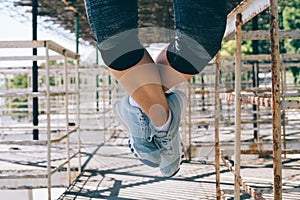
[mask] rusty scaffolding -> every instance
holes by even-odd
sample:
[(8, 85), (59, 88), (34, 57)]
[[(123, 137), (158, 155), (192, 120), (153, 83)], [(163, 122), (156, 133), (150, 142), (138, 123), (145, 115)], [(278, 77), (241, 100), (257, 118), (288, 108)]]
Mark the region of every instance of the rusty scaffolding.
[[(297, 59), (298, 55), (284, 55), (280, 56), (279, 51), (279, 39), (288, 39), (286, 38), (300, 39), (300, 31), (292, 31), (288, 32), (279, 30), (278, 25), (278, 19), (277, 0), (269, 1), (244, 1), (228, 15), (228, 22), (227, 31), (225, 35), (225, 39), (232, 38), (232, 33), (235, 33), (236, 50), (235, 53), (235, 88), (233, 93), (224, 93), (219, 96), (220, 68), (220, 55), (215, 56), (216, 66), (215, 120), (215, 152), (216, 174), (216, 195), (217, 199), (224, 198), (224, 193), (221, 193), (220, 184), (220, 166), (219, 161), (221, 157), (224, 163), (234, 175), (234, 199), (240, 199), (240, 187), (255, 199), (264, 199), (261, 194), (258, 194), (255, 189), (247, 185), (240, 174), (241, 162), (240, 164), (241, 154), (272, 154), (273, 158), (273, 198), (277, 200), (282, 198), (282, 162), (281, 158), (283, 153), (300, 154), (300, 150), (286, 150), (284, 145), (284, 153), (282, 150), (282, 127), (286, 121), (284, 121), (285, 115), (281, 120), (282, 115), (286, 109), (300, 109), (300, 104), (299, 100), (284, 100), (288, 95), (285, 90), (284, 83), (286, 79), (284, 75), (285, 68), (283, 68), (283, 58), (289, 56)], [(241, 78), (242, 58), (241, 54), (242, 40), (262, 40), (264, 39), (270, 39), (271, 43), (271, 55), (267, 58), (271, 60), (272, 82), (271, 92), (267, 96), (259, 95), (248, 95), (242, 94), (241, 83)], [(242, 104), (252, 104), (267, 107), (272, 109), (272, 119), (273, 151), (263, 151), (258, 149), (254, 150), (241, 150), (241, 116), (242, 112), (241, 108)], [(219, 125), (219, 107), (220, 97), (235, 103), (235, 133), (234, 164), (225, 159), (224, 155), (220, 152)], [(252, 31), (246, 32), (242, 31), (242, 26), (252, 18), (269, 7), (270, 13), (270, 30), (269, 34), (265, 31)], [(262, 56), (267, 57), (264, 55), (255, 55), (251, 58), (259, 60)], [(299, 94), (290, 94), (293, 96), (299, 96)]]
[[(3, 155), (10, 155), (12, 150), (17, 150), (27, 149), (28, 153), (31, 152), (27, 159), (35, 159), (33, 155), (39, 156), (40, 162), (46, 162), (45, 168), (38, 164), (32, 170), (24, 168), (13, 168), (3, 165), (1, 171), (1, 180), (11, 180), (12, 184), (2, 185), (1, 188), (13, 189), (25, 187), (32, 188), (46, 187), (48, 190), (48, 199), (51, 199), (51, 189), (53, 185), (60, 185), (54, 179), (55, 175), (62, 171), (66, 170), (66, 181), (65, 185), (69, 185), (81, 171), (80, 117), (79, 100), (79, 79), (78, 75), (79, 65), (79, 55), (51, 41), (0, 41), (0, 50), (15, 49), (16, 53), (19, 49), (24, 49), (23, 53), (7, 56), (1, 56), (1, 73), (7, 77), (5, 84), (9, 84), (14, 74), (23, 75), (30, 80), (30, 68), (15, 62), (25, 63), (32, 60), (42, 62), (44, 66), (40, 68), (40, 73), (39, 82), (41, 86), (41, 90), (37, 92), (30, 91), (29, 88), (12, 88), (8, 86), (0, 92), (0, 98), (4, 103), (1, 107), (1, 115), (2, 126), (0, 128), (2, 138), (1, 145), (11, 146), (10, 148), (2, 151)], [(15, 114), (19, 116), (21, 112), (29, 114), (29, 104), (26, 104), (34, 97), (38, 98), (42, 101), (40, 121), (42, 121), (36, 129), (40, 130), (43, 138), (38, 141), (33, 141), (27, 138), (26, 133), (33, 128), (29, 123), (16, 123), (10, 124), (2, 120)], [(26, 179), (37, 179), (35, 180), (47, 179), (46, 183), (39, 185), (33, 184), (24, 186), (21, 180)], [(43, 53), (38, 56), (28, 56), (25, 51), (33, 48), (41, 49)], [(18, 158), (12, 158), (11, 162), (21, 163), (25, 166), (30, 166), (32, 161), (28, 160), (18, 161)], [(20, 105), (11, 105), (14, 99), (18, 99), (23, 98), (29, 100)], [(53, 60), (62, 62), (62, 66), (52, 65)], [(56, 83), (53, 83), (54, 77), (58, 77)], [(5, 68), (3, 62), (9, 62)], [(69, 60), (73, 62), (73, 66), (69, 64)], [(36, 149), (30, 150), (34, 145)], [(57, 151), (59, 144), (61, 149)]]

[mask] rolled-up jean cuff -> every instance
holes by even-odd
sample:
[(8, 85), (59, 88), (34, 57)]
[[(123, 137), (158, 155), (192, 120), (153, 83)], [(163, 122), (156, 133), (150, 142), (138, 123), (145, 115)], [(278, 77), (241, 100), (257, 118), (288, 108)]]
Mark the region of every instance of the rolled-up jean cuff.
[(204, 48), (200, 45), (199, 44), (197, 48), (191, 48), (189, 43), (184, 44), (180, 42), (175, 40), (176, 41), (171, 42), (167, 50), (167, 59), (171, 67), (175, 69), (177, 71), (181, 73), (193, 75), (200, 73), (212, 58)]
[(144, 54), (145, 50), (143, 46), (139, 41), (137, 35), (137, 29), (133, 30), (128, 30), (113, 36), (105, 40), (98, 45), (100, 51), (103, 59), (104, 63), (111, 68), (117, 70), (124, 70), (129, 68), (133, 66), (139, 62), (142, 58)]
[(100, 51), (102, 55), (102, 58), (105, 64), (110, 68), (120, 71), (125, 70), (137, 64), (142, 58), (144, 54), (145, 50), (146, 49), (139, 49), (127, 52), (121, 55), (115, 59), (111, 59), (115, 56), (111, 56), (112, 52), (113, 54), (115, 53), (113, 49), (105, 51)]

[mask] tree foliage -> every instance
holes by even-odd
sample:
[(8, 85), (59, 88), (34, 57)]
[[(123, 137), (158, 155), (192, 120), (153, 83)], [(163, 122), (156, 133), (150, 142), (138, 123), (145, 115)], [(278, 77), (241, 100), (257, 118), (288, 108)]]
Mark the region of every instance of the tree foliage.
[(11, 82), (10, 87), (13, 88), (27, 88), (28, 86), (28, 84), (27, 75), (16, 74), (16, 76), (15, 74), (12, 80), (11, 78)]
[[(278, 20), (280, 30), (300, 30), (300, 0), (278, 0), (278, 8), (279, 18)], [(300, 40), (294, 40), (291, 39), (287, 40), (280, 40), (280, 53), (287, 53), (289, 54), (300, 53)], [(269, 11), (268, 9), (263, 12), (257, 16), (257, 20), (258, 24), (257, 29), (260, 30), (269, 30), (270, 24), (270, 18)], [(234, 55), (235, 51), (235, 41), (230, 41), (228, 42), (224, 42), (222, 47), (221, 54), (224, 55)], [(258, 53), (263, 54), (268, 54), (271, 52), (270, 41), (268, 40), (261, 40), (257, 41), (258, 45)], [(253, 53), (252, 46), (253, 41), (243, 41), (242, 52), (244, 54), (249, 54)], [(292, 66), (287, 68), (290, 70), (294, 77), (294, 82), (296, 83), (300, 80), (299, 76), (300, 76), (300, 66)], [(253, 21), (247, 23), (243, 26), (243, 30), (248, 31), (253, 29), (252, 25)]]

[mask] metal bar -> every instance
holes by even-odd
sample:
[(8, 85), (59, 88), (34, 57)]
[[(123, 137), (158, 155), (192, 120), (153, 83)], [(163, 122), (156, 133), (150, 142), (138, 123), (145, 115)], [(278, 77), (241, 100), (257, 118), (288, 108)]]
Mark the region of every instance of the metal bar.
[(235, 32), (236, 42), (235, 63), (236, 61), (235, 68), (235, 163), (234, 184), (234, 198), (235, 200), (239, 200), (240, 198), (240, 183), (239, 185), (240, 179), (240, 149), (241, 143), (240, 145), (241, 137), (241, 100), (240, 96), (241, 92), (241, 45), (242, 47), (241, 41), (241, 37), (242, 19), (242, 15), (243, 14), (239, 13), (236, 16), (236, 28)]
[[(109, 86), (107, 87), (112, 88), (115, 86), (113, 85), (112, 84), (112, 79), (111, 74), (108, 74), (108, 82)], [(109, 105), (112, 105), (112, 95), (111, 88), (108, 93), (109, 93)]]
[(34, 92), (23, 90), (18, 90), (20, 91), (10, 92), (5, 92), (1, 93), (3, 92), (0, 93), (0, 97), (17, 97), (15, 96), (24, 97), (33, 97), (44, 96), (44, 93), (42, 92)]
[(75, 27), (76, 31), (75, 29), (76, 35), (76, 52), (78, 55), (79, 51), (79, 36), (80, 38), (79, 33), (79, 28), (80, 30), (79, 21), (79, 15), (77, 12), (75, 15)]
[(99, 85), (99, 76), (97, 73), (96, 78), (96, 112), (99, 112), (99, 93), (98, 89)]
[(78, 127), (75, 128), (71, 130), (68, 130), (67, 134), (65, 134), (62, 136), (56, 139), (52, 139), (51, 142), (52, 143), (57, 143), (63, 140), (64, 139), (68, 138), (71, 134), (77, 131)]
[[(251, 31), (242, 31), (242, 40), (270, 40), (270, 34), (268, 30), (255, 30)], [(300, 39), (300, 31), (298, 30), (280, 30), (278, 33), (279, 40), (294, 39)], [(234, 35), (231, 35), (227, 37), (225, 41), (234, 40)]]
[[(0, 56), (0, 60), (1, 62), (4, 61), (20, 61), (29, 60), (33, 61), (44, 60), (47, 58), (45, 56), (41, 56), (34, 55), (30, 56)], [(63, 59), (63, 57), (61, 56), (48, 56), (52, 59), (50, 60), (56, 60)]]
[[(102, 107), (105, 111), (107, 109), (106, 106), (106, 96), (105, 94), (107, 93), (102, 93)], [(102, 115), (103, 127), (107, 128), (106, 123), (107, 119), (106, 121), (106, 112), (103, 112)], [(102, 135), (103, 137), (103, 141), (105, 144), (106, 140), (105, 142), (106, 138), (106, 133), (108, 132), (104, 131)], [(102, 87), (104, 87), (104, 84), (102, 84)]]
[[(48, 141), (46, 140), (33, 141), (29, 140), (23, 140), (21, 141), (0, 141), (0, 144), (7, 144), (24, 145), (47, 145), (48, 143)], [(68, 135), (70, 135), (75, 132), (78, 131), (78, 128), (73, 128), (75, 129), (70, 130), (67, 135), (64, 135), (56, 139), (51, 139), (50, 143), (52, 144), (53, 143), (57, 143), (61, 141), (66, 138), (67, 138)], [(19, 128), (23, 130), (23, 127), (17, 127)], [(6, 128), (1, 128), (1, 130), (2, 130)], [(96, 130), (100, 130), (102, 129), (98, 129)], [(8, 133), (7, 135), (9, 135)], [(39, 129), (40, 131), (40, 128)]]
[[(271, 142), (266, 141), (262, 141), (260, 142), (255, 142), (257, 143), (249, 142), (242, 142), (241, 145), (245, 146), (249, 146), (249, 145), (253, 146), (256, 145), (254, 146), (266, 145), (270, 145), (273, 143)], [(199, 143), (193, 144), (193, 147), (214, 147), (215, 143), (210, 142), (206, 142), (204, 143)], [(234, 146), (234, 143), (232, 142), (226, 142), (220, 143), (220, 146), (225, 147), (229, 147)], [(292, 141), (288, 143), (290, 144), (299, 144), (299, 142), (298, 141), (292, 142)], [(241, 150), (241, 152), (243, 151), (247, 152), (249, 150)], [(300, 151), (300, 148), (299, 150), (294, 150), (297, 151), (295, 152)], [(297, 121), (299, 121), (298, 119)], [(231, 149), (230, 151), (232, 151)], [(289, 151), (291, 151), (290, 149)], [(293, 149), (292, 151), (294, 151)]]
[[(286, 150), (286, 121), (285, 119), (286, 115), (285, 110), (286, 110), (284, 106), (282, 108), (282, 115), (281, 113), (282, 123), (283, 139), (283, 149)], [(284, 76), (285, 72), (284, 74), (285, 69), (283, 65), (283, 62), (281, 57), (280, 59), (280, 68), (281, 84), (281, 94), (284, 94), (284, 83), (286, 80)], [(282, 101), (285, 102), (285, 96), (283, 95), (281, 95)], [(284, 158), (286, 158), (286, 152), (284, 155)]]
[[(270, 61), (272, 58), (273, 57), (269, 54), (260, 54), (256, 55), (252, 54), (253, 55), (244, 55), (242, 56), (242, 60), (252, 61), (256, 61), (265, 60)], [(300, 58), (300, 54), (283, 54), (281, 55), (283, 60), (288, 59), (298, 59)], [(221, 58), (221, 62), (222, 61), (230, 60), (231, 61), (235, 59), (235, 57), (233, 56), (222, 56)]]
[(65, 55), (64, 60), (64, 88), (66, 95), (65, 93), (64, 98), (65, 104), (64, 102), (65, 112), (65, 126), (66, 134), (65, 132), (66, 138), (66, 145), (67, 163), (67, 183), (70, 184), (71, 184), (71, 180), (70, 161), (70, 149), (69, 132), (69, 104), (68, 97), (69, 99), (68, 90), (68, 81), (69, 83), (68, 76), (68, 69), (67, 58)]
[(35, 41), (37, 40), (31, 41), (27, 41), (28, 40), (24, 41), (0, 41), (0, 48), (39, 48), (44, 47), (44, 41)]
[(30, 189), (28, 191), (28, 200), (33, 200), (33, 191), (34, 190)]
[(48, 196), (48, 200), (51, 200), (51, 125), (50, 127), (51, 120), (51, 116), (50, 95), (50, 78), (49, 74), (50, 70), (49, 61), (48, 54), (49, 56), (49, 49), (47, 43), (45, 47), (46, 49), (46, 73), (47, 73), (45, 78), (46, 80), (46, 103), (47, 129), (47, 184)]
[[(241, 94), (243, 95), (240, 95), (242, 105), (243, 104), (250, 104), (257, 105), (270, 108), (274, 108), (274, 106), (273, 99), (271, 98), (256, 96), (252, 96)], [(300, 109), (300, 101), (298, 100), (283, 100), (278, 102), (280, 103), (282, 109)], [(228, 101), (229, 102), (234, 102), (236, 95), (234, 94), (221, 94), (220, 97)], [(294, 93), (293, 95), (295, 95)]]
[(10, 144), (19, 145), (47, 145), (47, 141), (36, 141), (28, 140), (24, 140), (22, 141), (0, 141), (0, 144), (3, 145), (3, 144), (7, 144), (12, 145)]
[[(271, 155), (273, 154), (273, 150), (241, 150), (241, 154), (247, 154), (262, 155)], [(300, 150), (282, 150), (282, 153), (280, 154), (300, 154)]]
[[(14, 187), (8, 186), (3, 186), (2, 185), (1, 190), (20, 190), (20, 187), (18, 186)], [(43, 185), (36, 186), (30, 185), (32, 186), (26, 186), (26, 189), (45, 189), (45, 186)], [(57, 184), (58, 185), (53, 185), (53, 187), (58, 188), (64, 188), (68, 187), (67, 185)], [(22, 186), (21, 189), (24, 189)]]
[(189, 101), (188, 106), (188, 158), (190, 162), (192, 158), (192, 152), (190, 151), (192, 151), (191, 147), (192, 149), (192, 118), (191, 116), (192, 112), (191, 103), (192, 105), (191, 100), (191, 79), (189, 79), (188, 84), (188, 103)]
[(48, 44), (48, 48), (62, 55), (64, 55), (70, 58), (75, 59), (79, 59), (80, 57), (80, 55), (52, 41), (48, 40), (36, 40), (32, 41), (0, 41), (0, 48), (36, 48), (45, 47), (47, 42)]
[[(283, 90), (281, 91), (283, 91), (281, 96), (284, 98), (284, 97), (288, 97), (289, 95), (294, 97), (293, 95), (295, 94), (286, 94), (285, 91), (287, 91), (287, 78), (286, 69), (286, 65), (283, 65), (283, 74), (284, 80), (282, 88)], [(284, 129), (284, 139), (286, 142), (286, 126)], [(284, 121), (287, 122), (290, 120), (286, 120), (285, 117), (285, 112), (284, 114)], [(286, 143), (284, 143), (284, 150), (288, 149), (286, 147)], [(299, 97), (300, 95), (299, 93), (295, 96)], [(284, 156), (285, 156), (286, 159), (286, 152)], [(298, 104), (300, 105), (300, 103)], [(300, 108), (300, 106), (298, 107)]]
[[(187, 113), (185, 113), (184, 117), (182, 118), (184, 118), (182, 126), (183, 131), (182, 133), (183, 135), (182, 134), (183, 143), (185, 147), (188, 147), (188, 143), (187, 145), (188, 139), (188, 128)], [(188, 94), (188, 85), (189, 81), (186, 81), (184, 85), (183, 86), (184, 93)], [(188, 148), (184, 148), (186, 149), (185, 155), (187, 158), (187, 152), (189, 151)], [(113, 95), (114, 97), (114, 92)]]
[[(52, 174), (53, 174), (63, 167), (64, 166), (69, 163), (70, 163), (70, 160), (74, 158), (78, 155), (78, 152), (75, 153), (71, 156), (69, 157), (71, 158), (66, 160), (58, 166), (52, 170)], [(70, 185), (69, 182), (68, 185)]]
[[(258, 62), (254, 62), (252, 68), (252, 79), (253, 83), (252, 84), (253, 88), (258, 88), (259, 86), (259, 76), (258, 78), (259, 72), (259, 64)], [(254, 122), (253, 125), (254, 130), (253, 131), (253, 139), (257, 141), (259, 140), (258, 123)], [(258, 40), (253, 40), (252, 43), (252, 48), (253, 54), (259, 54), (259, 47)], [(259, 106), (255, 105), (252, 106), (253, 114), (253, 119), (255, 122), (258, 118), (258, 116), (257, 111), (258, 113)], [(254, 31), (258, 30), (258, 18), (257, 16), (252, 19), (252, 30)], [(242, 31), (242, 38), (244, 36)], [(256, 94), (256, 92), (253, 93)]]
[[(108, 92), (112, 90), (113, 88), (114, 90), (115, 85), (111, 85), (106, 87), (104, 86), (101, 88), (96, 88), (97, 93), (98, 92), (101, 91), (102, 92), (106, 92), (107, 91)], [(111, 77), (109, 74), (108, 77)]]
[[(38, 0), (32, 0), (32, 40), (35, 41), (37, 40), (37, 25), (38, 5)], [(34, 127), (38, 126), (39, 121), (38, 118), (39, 113), (38, 108), (38, 99), (37, 97), (33, 97), (32, 100), (32, 117), (33, 125)], [(38, 68), (37, 61), (33, 61), (32, 72), (32, 92), (38, 92)], [(38, 140), (39, 138), (39, 133), (38, 129), (33, 129), (32, 133), (33, 135), (33, 140)], [(37, 49), (33, 47), (32, 52), (33, 56), (37, 56)]]
[(226, 30), (224, 35), (224, 39), (225, 39), (231, 34), (235, 31), (235, 26), (236, 18), (235, 18), (238, 13), (242, 13), (243, 15), (243, 20), (242, 22), (243, 24), (247, 22), (260, 13), (266, 9), (270, 6), (270, 1), (268, 0), (244, 0), (233, 10), (228, 14), (227, 19), (227, 23)]
[[(248, 186), (244, 180), (240, 177), (239, 178), (239, 186), (242, 186), (243, 190), (245, 191), (252, 197), (256, 200), (265, 200), (261, 195), (257, 194), (255, 189), (250, 187), (251, 186)], [(224, 158), (223, 153), (221, 153), (221, 158), (225, 165), (229, 170), (230, 171), (235, 174), (236, 172), (236, 168), (233, 166), (232, 166), (231, 162), (230, 162)], [(234, 199), (236, 199), (235, 197)]]
[(80, 55), (66, 48), (65, 48), (62, 46), (52, 41), (44, 41), (45, 44), (48, 43), (49, 50), (50, 49), (60, 54), (69, 57), (67, 58), (75, 59), (79, 59), (80, 57)]
[(256, 200), (264, 200), (266, 199), (257, 194), (255, 189), (250, 187), (250, 186), (247, 185), (245, 181), (241, 178), (240, 181), (240, 183), (244, 191), (245, 191), (252, 197)]
[(0, 176), (0, 180), (3, 179), (20, 179), (24, 178), (29, 179), (36, 179), (45, 178), (48, 176), (45, 174), (34, 174), (18, 175), (13, 175), (9, 174), (11, 175), (2, 175)]
[(273, 175), (274, 179), (273, 186), (273, 190), (274, 200), (282, 200), (282, 173), (281, 150), (281, 119), (280, 96), (280, 83), (279, 60), (279, 42), (278, 33), (279, 29), (278, 24), (278, 4), (277, 0), (270, 0), (270, 37), (272, 61), (272, 99), (273, 103), (272, 116), (273, 121), (272, 125), (273, 137)]
[(215, 86), (215, 161), (216, 181), (216, 199), (219, 200), (221, 199), (220, 180), (220, 146), (219, 129), (219, 125), (220, 105), (219, 90), (220, 84), (220, 53), (218, 52), (215, 58), (216, 66)]
[[(23, 91), (22, 89), (14, 92), (6, 92), (0, 93), (0, 97), (17, 97), (15, 96), (24, 97), (40, 97), (45, 95), (46, 91), (41, 91), (41, 90), (38, 92), (31, 92), (25, 89)], [(61, 96), (67, 94), (76, 94), (76, 92), (74, 91), (70, 91), (67, 93), (64, 91), (52, 91), (50, 95), (51, 96)]]
[[(96, 111), (99, 112), (99, 93), (98, 89), (100, 89), (99, 86), (99, 76), (97, 73), (96, 78)], [(99, 57), (98, 53), (99, 53), (98, 45), (96, 43), (95, 47), (96, 53), (96, 65), (100, 64), (99, 63)]]
[(79, 75), (79, 60), (76, 60), (75, 70), (76, 82), (76, 103), (77, 107), (76, 111), (77, 127), (77, 131), (78, 149), (78, 165), (79, 174), (80, 174), (82, 169), (81, 160), (81, 144), (80, 127), (80, 101), (79, 80), (80, 82)]

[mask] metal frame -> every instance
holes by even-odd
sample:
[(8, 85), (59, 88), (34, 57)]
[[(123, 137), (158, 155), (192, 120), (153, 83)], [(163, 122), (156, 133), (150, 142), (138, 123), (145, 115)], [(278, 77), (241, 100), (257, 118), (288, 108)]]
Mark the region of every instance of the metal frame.
[[(234, 194), (234, 199), (240, 199), (240, 186), (255, 199), (265, 199), (257, 194), (255, 190), (247, 186), (246, 184), (240, 176), (240, 159), (241, 153), (252, 154), (273, 154), (273, 193), (274, 199), (278, 200), (282, 199), (282, 164), (281, 159), (282, 153), (299, 153), (300, 151), (296, 150), (286, 150), (282, 151), (281, 144), (281, 109), (299, 109), (300, 101), (284, 101), (285, 94), (281, 95), (281, 90), (279, 86), (284, 87), (282, 82), (280, 86), (280, 68), (283, 66), (279, 54), (279, 39), (299, 39), (300, 37), (299, 31), (279, 31), (278, 24), (278, 19), (277, 0), (263, 1), (249, 1), (245, 0), (235, 9), (228, 16), (228, 22), (224, 40), (232, 39), (232, 33), (235, 29), (236, 50), (235, 57), (235, 94), (224, 94), (225, 99), (229, 101), (234, 101), (235, 105), (235, 157), (234, 166), (221, 155), (223, 161), (230, 171), (234, 173), (234, 183), (235, 187)], [(241, 94), (241, 43), (242, 39), (255, 40), (271, 39), (271, 55), (267, 56), (271, 60), (272, 78), (272, 89), (271, 98), (247, 96)], [(242, 150), (241, 152), (240, 146), (241, 105), (243, 103), (248, 103), (268, 107), (272, 109), (273, 145), (273, 151), (249, 150)], [(241, 30), (241, 26), (254, 16), (270, 6), (270, 31), (268, 36), (267, 31), (251, 31), (245, 32)], [(216, 177), (216, 181), (220, 180), (219, 167), (218, 169), (219, 161), (219, 128), (217, 127), (219, 124), (219, 100), (219, 89), (217, 88), (220, 80), (216, 79), (215, 104), (215, 149)], [(219, 64), (220, 59), (218, 54), (216, 57), (216, 77), (218, 77), (220, 70)], [(217, 183), (216, 195), (217, 199), (220, 199), (220, 192), (219, 183)], [(258, 60), (261, 55), (255, 55), (254, 60)], [(281, 101), (281, 97), (283, 97), (283, 101)], [(235, 22), (235, 28), (233, 25)], [(282, 78), (284, 77), (281, 73)]]
[(242, 66), (241, 59), (241, 48), (242, 46), (241, 33), (243, 21), (241, 12), (236, 15), (236, 22), (235, 37), (236, 41), (235, 62), (235, 109), (235, 148), (234, 173), (234, 199), (239, 200), (240, 198), (240, 161), (241, 157), (240, 153), (241, 141), (241, 102), (240, 98), (241, 92), (241, 64)]
[[(0, 48), (41, 48), (45, 50), (45, 56), (11, 56), (7, 57), (1, 56), (0, 61), (31, 60), (44, 60), (46, 65), (45, 68), (45, 75), (46, 87), (44, 91), (41, 89), (37, 92), (33, 92), (22, 90), (10, 92), (8, 91), (1, 93), (0, 97), (17, 97), (24, 96), (32, 98), (33, 97), (45, 97), (46, 103), (46, 124), (35, 128), (46, 131), (47, 136), (47, 140), (31, 141), (9, 141), (10, 144), (29, 145), (44, 145), (47, 149), (47, 174), (43, 175), (26, 175), (22, 178), (47, 178), (48, 198), (50, 200), (51, 198), (51, 176), (67, 165), (67, 182), (68, 186), (72, 182), (71, 173), (71, 160), (78, 157), (78, 173), (81, 173), (81, 158), (80, 127), (80, 108), (79, 104), (80, 100), (79, 91), (79, 62), (80, 56), (77, 54), (51, 41), (0, 41)], [(57, 138), (52, 138), (51, 135), (52, 126), (51, 115), (51, 102), (50, 98), (53, 96), (60, 96), (64, 97), (64, 116), (65, 120), (64, 131), (65, 133), (61, 136)], [(63, 74), (64, 84), (61, 92), (52, 91), (50, 87), (51, 65), (50, 67), (49, 61), (55, 57), (50, 56), (50, 51), (54, 52), (59, 55), (54, 58), (63, 58), (64, 63), (63, 70)], [(51, 155), (52, 152), (51, 145), (64, 140), (66, 141), (66, 160), (54, 168), (51, 164), (52, 160)], [(72, 95), (76, 97), (76, 126), (71, 128), (69, 125), (69, 95)], [(70, 59), (75, 60), (75, 76), (76, 80), (75, 91), (70, 91), (68, 84), (69, 73), (68, 72), (69, 66), (67, 62)], [(70, 152), (70, 145), (69, 138), (71, 134), (77, 132), (77, 146), (78, 150), (71, 155)], [(14, 175), (5, 177), (6, 178), (15, 178)], [(11, 71), (18, 70), (16, 69), (11, 69)], [(19, 128), (21, 126), (15, 125)], [(4, 144), (5, 142), (0, 143)]]

